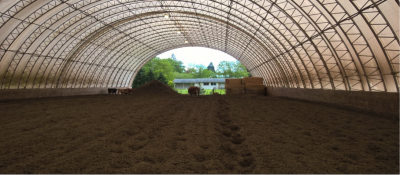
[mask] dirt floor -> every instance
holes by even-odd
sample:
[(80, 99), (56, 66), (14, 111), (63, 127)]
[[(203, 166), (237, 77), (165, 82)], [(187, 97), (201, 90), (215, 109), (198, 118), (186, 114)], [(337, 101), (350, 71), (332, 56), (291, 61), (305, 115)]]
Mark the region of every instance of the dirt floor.
[(399, 174), (399, 120), (385, 118), (327, 106), (322, 104), (310, 103), (287, 99), (261, 96), (226, 96), (218, 95), (197, 97), (177, 94), (170, 89), (156, 83), (151, 83), (139, 89), (133, 94), (123, 95), (99, 95), (0, 101), (0, 173), (66, 173), (79, 174), (94, 173), (98, 174), (105, 173), (111, 174), (120, 173), (212, 173), (297, 173), (344, 173), (348, 174), (359, 173), (384, 173)]

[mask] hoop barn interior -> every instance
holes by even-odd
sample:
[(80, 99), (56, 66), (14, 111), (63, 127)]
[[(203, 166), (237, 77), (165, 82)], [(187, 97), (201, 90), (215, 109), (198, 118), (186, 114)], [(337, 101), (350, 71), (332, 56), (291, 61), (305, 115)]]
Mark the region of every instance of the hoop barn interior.
[[(398, 128), (399, 96), (399, 0), (389, 0), (178, 0), (0, 0), (0, 108), (2, 112), (1, 134), (4, 144), (0, 144), (0, 172), (27, 173), (236, 173), (399, 173), (399, 132)], [(263, 77), (264, 83), (268, 90), (268, 96), (203, 96), (195, 100), (187, 96), (175, 94), (163, 95), (151, 93), (121, 96), (105, 95), (108, 88), (130, 88), (136, 74), (145, 63), (159, 54), (172, 49), (192, 46), (205, 47), (222, 51), (236, 58), (255, 76)], [(306, 102), (274, 97), (300, 98)], [(196, 104), (185, 108), (181, 108), (189, 104)]]

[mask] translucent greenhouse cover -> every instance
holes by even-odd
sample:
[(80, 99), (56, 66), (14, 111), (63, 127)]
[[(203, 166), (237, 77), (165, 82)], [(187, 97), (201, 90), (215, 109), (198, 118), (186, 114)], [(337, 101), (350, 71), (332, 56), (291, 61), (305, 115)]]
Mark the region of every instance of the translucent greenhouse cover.
[(177, 48), (193, 46), (207, 47), (228, 53), (243, 63), (253, 76), (263, 77), (265, 85), (275, 87), (321, 89), (358, 91), (374, 91), (399, 92), (399, 0), (181, 0), (177, 1), (157, 0), (0, 0), (0, 89), (65, 88), (126, 87), (131, 85), (136, 74), (143, 65), (158, 54)]

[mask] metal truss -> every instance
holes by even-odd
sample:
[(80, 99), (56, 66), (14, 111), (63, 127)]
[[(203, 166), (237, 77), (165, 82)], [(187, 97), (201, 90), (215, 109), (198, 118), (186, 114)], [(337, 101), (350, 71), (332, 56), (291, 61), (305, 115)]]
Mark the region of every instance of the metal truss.
[(399, 1), (381, 0), (361, 0), (353, 1), (331, 0), (183, 0), (176, 1), (166, 0), (48, 0), (23, 0), (3, 2), (0, 11), (0, 88), (5, 89), (61, 88), (130, 87), (135, 75), (145, 63), (159, 54), (172, 49), (193, 46), (206, 47), (222, 51), (238, 59), (255, 76), (262, 76), (266, 85), (276, 87), (361, 91), (399, 92)]

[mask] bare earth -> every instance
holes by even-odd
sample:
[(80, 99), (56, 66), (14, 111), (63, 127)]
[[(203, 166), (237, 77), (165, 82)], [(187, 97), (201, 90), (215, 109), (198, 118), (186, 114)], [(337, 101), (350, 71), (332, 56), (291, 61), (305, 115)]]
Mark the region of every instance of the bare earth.
[(110, 173), (241, 173), (347, 173), (399, 173), (399, 121), (374, 115), (369, 115), (319, 104), (279, 98), (260, 96), (201, 96), (197, 97), (177, 94), (169, 90), (159, 90), (165, 88), (153, 83), (144, 88), (138, 89), (136, 93), (128, 95), (100, 95), (0, 101), (0, 173)]

